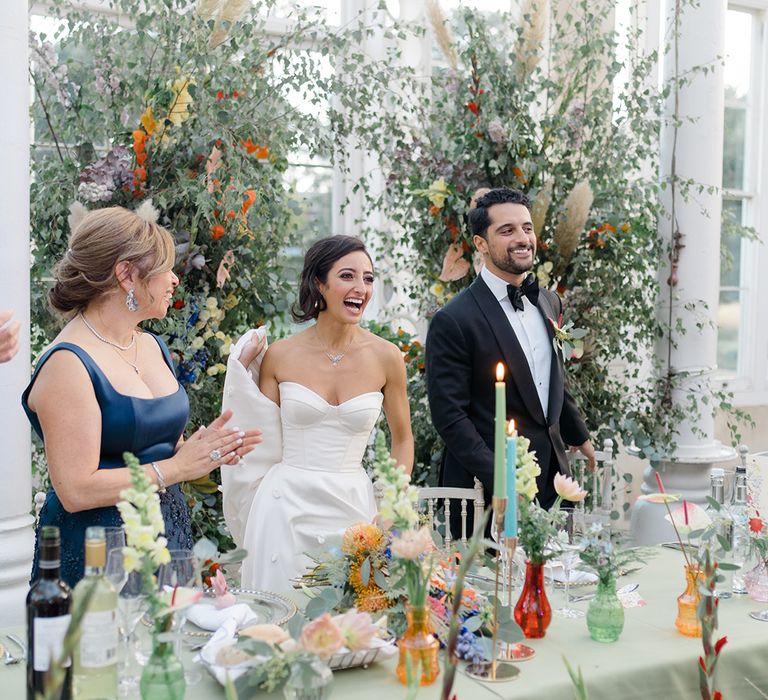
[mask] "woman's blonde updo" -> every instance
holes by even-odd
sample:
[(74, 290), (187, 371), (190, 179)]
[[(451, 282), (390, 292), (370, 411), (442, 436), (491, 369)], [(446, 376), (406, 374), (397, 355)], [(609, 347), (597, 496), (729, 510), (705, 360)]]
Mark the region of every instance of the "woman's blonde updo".
[(145, 281), (154, 274), (171, 269), (175, 258), (174, 242), (169, 232), (156, 223), (145, 220), (132, 211), (121, 207), (112, 207), (90, 211), (75, 228), (70, 237), (68, 250), (54, 269), (55, 284), (48, 294), (49, 302), (53, 309), (64, 315), (69, 315), (82, 310), (94, 299), (117, 288), (119, 284), (114, 269), (119, 262), (129, 262), (138, 270), (141, 280)]

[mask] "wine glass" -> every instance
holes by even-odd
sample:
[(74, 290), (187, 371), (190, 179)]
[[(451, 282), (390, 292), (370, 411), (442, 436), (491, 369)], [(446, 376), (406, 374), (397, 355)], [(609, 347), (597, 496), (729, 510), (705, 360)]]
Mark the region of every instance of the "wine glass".
[(116, 526), (114, 527), (105, 527), (106, 556), (108, 557), (111, 551), (126, 546), (126, 538), (124, 528), (121, 526)]
[(146, 596), (143, 590), (143, 582), (139, 572), (130, 572), (125, 569), (123, 547), (113, 548), (108, 554), (105, 570), (105, 576), (115, 587), (118, 592), (118, 616), (122, 650), (122, 658), (119, 675), (120, 679), (120, 697), (135, 697), (135, 688), (138, 683), (138, 677), (131, 670), (136, 667), (133, 643), (135, 628), (145, 611)]
[[(170, 562), (161, 566), (158, 572), (158, 586), (161, 591), (178, 587), (199, 588), (201, 580), (197, 558), (192, 550), (183, 549), (179, 550), (170, 550)], [(174, 633), (176, 637), (176, 649), (178, 657), (181, 658), (181, 645), (183, 630), (186, 620), (186, 610), (182, 609), (176, 612), (174, 623)], [(185, 666), (185, 680), (188, 685), (193, 685), (201, 681), (201, 674), (193, 668)]]
[(558, 557), (563, 568), (564, 579), (564, 605), (554, 611), (558, 616), (575, 619), (585, 617), (584, 611), (569, 607), (570, 597), (570, 586), (572, 574), (574, 566), (578, 560), (579, 545), (573, 543), (573, 521), (569, 517), (569, 527), (559, 533), (556, 545), (559, 549), (559, 555)]

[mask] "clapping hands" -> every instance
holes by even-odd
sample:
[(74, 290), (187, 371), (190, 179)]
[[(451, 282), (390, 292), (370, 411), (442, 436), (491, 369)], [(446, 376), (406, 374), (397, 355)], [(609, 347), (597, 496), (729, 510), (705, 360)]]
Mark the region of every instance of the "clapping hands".
[(182, 445), (172, 459), (177, 472), (176, 476), (178, 481), (190, 481), (205, 476), (219, 466), (238, 464), (241, 458), (253, 450), (263, 439), (259, 429), (243, 430), (237, 427), (225, 427), (234, 413), (228, 409), (207, 426), (202, 426), (188, 439)]

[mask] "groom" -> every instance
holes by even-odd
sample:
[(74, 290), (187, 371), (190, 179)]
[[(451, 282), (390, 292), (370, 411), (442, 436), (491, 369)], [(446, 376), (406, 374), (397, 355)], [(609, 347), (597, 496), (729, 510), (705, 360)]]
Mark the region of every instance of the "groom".
[[(553, 324), (561, 316), (561, 299), (550, 290), (540, 289), (531, 270), (537, 250), (528, 197), (518, 189), (498, 188), (484, 194), (469, 213), (469, 225), (477, 248), (484, 258), (484, 267), (473, 283), (433, 316), (426, 341), (427, 388), (433, 423), (447, 445), (439, 481), (445, 486), (472, 487), (475, 475), (483, 484), (488, 505), (493, 484), (494, 408), (495, 367), (500, 360), (506, 367), (506, 415), (515, 420), (518, 432), (528, 438), (541, 466), (538, 500), (547, 509), (555, 502), (554, 477), (557, 472), (569, 474), (565, 444), (577, 447), (588, 458), (588, 467), (593, 469), (595, 460), (587, 429), (566, 384), (562, 354), (553, 347)], [(460, 529), (452, 516), (452, 532)]]

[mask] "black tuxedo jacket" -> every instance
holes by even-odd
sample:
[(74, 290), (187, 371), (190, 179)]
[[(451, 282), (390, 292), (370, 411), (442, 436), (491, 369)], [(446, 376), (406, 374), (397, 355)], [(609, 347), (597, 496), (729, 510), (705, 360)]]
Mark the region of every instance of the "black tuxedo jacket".
[[(440, 479), (444, 486), (472, 487), (474, 475), (483, 483), (488, 505), (493, 487), (494, 414), (495, 402), (495, 369), (499, 360), (505, 364), (507, 418), (515, 418), (518, 432), (529, 439), (542, 471), (538, 481), (538, 500), (545, 507), (549, 507), (556, 498), (552, 479), (557, 472), (569, 474), (565, 445), (580, 446), (590, 435), (567, 386), (561, 353), (553, 348), (550, 379), (548, 416), (544, 415), (526, 357), (501, 305), (479, 275), (472, 284), (436, 313), (430, 324), (426, 344), (426, 365), (428, 396), (433, 423), (446, 445)], [(561, 299), (554, 293), (541, 288), (537, 306), (544, 319), (551, 340), (554, 335), (551, 321), (558, 321), (562, 308)]]

